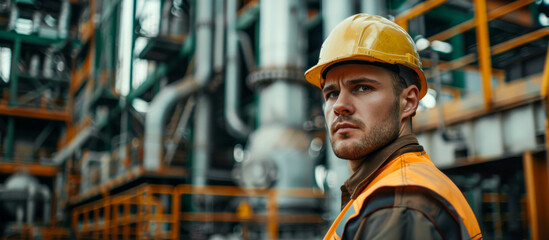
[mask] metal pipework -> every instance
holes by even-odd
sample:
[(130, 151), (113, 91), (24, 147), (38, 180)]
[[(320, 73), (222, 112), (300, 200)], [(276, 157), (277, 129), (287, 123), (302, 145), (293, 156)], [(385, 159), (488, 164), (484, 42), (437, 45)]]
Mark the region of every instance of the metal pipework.
[(227, 46), (226, 67), (226, 71), (225, 75), (226, 79), (225, 88), (225, 118), (229, 133), (236, 137), (245, 137), (250, 134), (251, 130), (239, 116), (238, 111), (240, 91), (239, 80), (241, 79), (239, 55), (238, 52), (238, 35), (236, 27), (236, 14), (238, 1), (234, 0), (228, 0), (227, 5), (227, 25), (228, 29), (227, 34)]
[(33, 217), (34, 217), (35, 195), (37, 190), (36, 188), (37, 186), (32, 184), (30, 185), (29, 185), (27, 189), (28, 193), (27, 202), (27, 207), (26, 211), (27, 215), (27, 223), (30, 224), (34, 221)]
[[(304, 22), (305, 14), (302, 2), (285, 0), (283, 1), (268, 0), (260, 2), (260, 64), (262, 70), (281, 69), (303, 69), (305, 61), (304, 47), (306, 43), (304, 33), (300, 28), (300, 23)], [(262, 88), (259, 93), (259, 125), (282, 124), (300, 127), (306, 117), (306, 94), (305, 87), (295, 83), (291, 83), (274, 78), (272, 83), (266, 87)]]
[[(209, 97), (205, 94), (200, 94), (197, 98), (197, 102), (195, 114), (195, 131), (193, 145), (193, 171), (192, 182), (196, 185), (206, 185), (206, 179), (210, 158), (211, 126), (211, 102)], [(212, 73), (212, 52), (213, 34), (212, 30), (213, 18), (213, 0), (202, 0), (197, 2), (196, 33), (197, 31), (196, 48), (196, 53), (195, 74), (197, 81), (200, 86), (205, 86), (211, 77)]]
[(385, 1), (379, 0), (362, 0), (361, 3), (361, 12), (365, 13), (378, 15), (386, 17), (387, 11), (386, 13), (385, 5)]
[[(353, 0), (322, 0), (322, 5), (323, 31), (323, 39), (327, 38), (328, 34), (334, 29), (337, 24), (346, 18), (352, 15), (353, 11), (352, 12)], [(368, 0), (363, 2), (369, 2)]]
[(50, 213), (50, 208), (51, 194), (49, 190), (46, 186), (42, 185), (40, 189), (40, 192), (44, 198), (43, 214), (43, 218), (44, 224), (46, 227), (49, 223), (50, 217), (49, 219)]
[[(189, 77), (163, 88), (155, 97), (151, 103), (145, 119), (145, 139), (144, 164), (144, 168), (148, 170), (159, 170), (161, 162), (164, 156), (162, 139), (164, 135), (165, 121), (169, 109), (177, 101), (187, 97), (206, 86), (211, 77), (212, 41), (212, 20), (213, 16), (212, 7), (213, 0), (202, 0), (197, 2), (196, 43), (195, 59), (196, 61), (196, 67), (194, 77)], [(194, 168), (192, 172), (200, 178), (204, 178), (209, 154), (209, 139), (202, 136), (209, 136), (209, 125), (207, 124), (209, 117), (210, 105), (206, 95), (198, 96), (198, 106), (195, 113), (196, 121), (195, 127), (196, 131), (194, 142)], [(194, 180), (205, 183), (204, 179)]]
[[(244, 186), (284, 188), (312, 188), (314, 184), (313, 172), (314, 168), (313, 160), (308, 153), (308, 146), (311, 140), (309, 134), (301, 128), (307, 117), (306, 91), (303, 76), (305, 42), (303, 29), (306, 16), (304, 1), (284, 0), (261, 0), (260, 5), (260, 71), (253, 74), (248, 78), (249, 83), (255, 83), (259, 102), (259, 128), (251, 134), (247, 145), (246, 156), (242, 163), (242, 168), (239, 172)], [(301, 199), (285, 197), (277, 197), (277, 203), (281, 211), (289, 210), (294, 211), (310, 212), (317, 204), (316, 199)]]
[(59, 37), (64, 39), (65, 37), (66, 39), (68, 32), (68, 28), (69, 12), (70, 8), (69, 10), (70, 5), (69, 0), (63, 0), (61, 7), (60, 15), (59, 20), (58, 29)]
[(87, 128), (86, 128), (79, 132), (79, 134), (74, 138), (73, 139), (68, 146), (59, 152), (53, 157), (53, 161), (56, 165), (60, 165), (76, 150), (91, 137), (94, 131), (94, 127), (92, 126)]
[(163, 88), (155, 97), (152, 101), (148, 109), (146, 116), (145, 125), (144, 150), (144, 168), (148, 170), (158, 170), (160, 167), (160, 163), (164, 156), (162, 140), (164, 135), (165, 125), (165, 120), (169, 112), (168, 110), (179, 100), (188, 97), (199, 89), (199, 85), (194, 78), (191, 77), (177, 82)]

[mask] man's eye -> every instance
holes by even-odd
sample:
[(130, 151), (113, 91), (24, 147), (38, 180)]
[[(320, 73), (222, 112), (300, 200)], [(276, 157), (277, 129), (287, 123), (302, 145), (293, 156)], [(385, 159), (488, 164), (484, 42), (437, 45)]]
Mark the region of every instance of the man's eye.
[(356, 91), (361, 92), (363, 92), (371, 90), (372, 89), (368, 86), (364, 85), (361, 85), (356, 87)]
[(327, 99), (335, 98), (338, 97), (339, 93), (340, 92), (334, 91), (327, 93), (325, 97)]

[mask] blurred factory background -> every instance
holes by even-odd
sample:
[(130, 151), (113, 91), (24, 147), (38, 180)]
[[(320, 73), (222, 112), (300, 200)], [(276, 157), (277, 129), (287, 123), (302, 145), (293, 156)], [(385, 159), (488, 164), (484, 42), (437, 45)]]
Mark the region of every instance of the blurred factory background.
[(407, 30), (416, 39), (430, 87), (413, 124), (418, 137), (437, 166), (452, 178), (464, 193), (478, 218), (486, 239), (549, 239), (548, 117), (549, 63), (547, 59), (549, 27), (549, 1), (542, 0), (209, 0), (0, 0), (0, 239), (321, 239), (340, 208), (339, 187), (349, 175), (345, 161), (335, 158), (327, 143), (320, 91), (305, 83), (303, 71), (316, 63), (322, 41), (336, 24), (346, 17), (359, 12), (373, 13), (390, 18)]

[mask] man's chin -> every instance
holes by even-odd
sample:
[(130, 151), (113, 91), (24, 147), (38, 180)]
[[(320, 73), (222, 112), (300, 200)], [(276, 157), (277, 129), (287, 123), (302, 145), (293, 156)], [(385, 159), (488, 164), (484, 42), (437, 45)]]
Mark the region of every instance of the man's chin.
[(367, 155), (365, 153), (361, 153), (356, 150), (358, 150), (356, 146), (356, 145), (351, 144), (339, 143), (332, 146), (335, 155), (340, 158), (348, 160), (355, 160), (360, 159), (365, 155)]

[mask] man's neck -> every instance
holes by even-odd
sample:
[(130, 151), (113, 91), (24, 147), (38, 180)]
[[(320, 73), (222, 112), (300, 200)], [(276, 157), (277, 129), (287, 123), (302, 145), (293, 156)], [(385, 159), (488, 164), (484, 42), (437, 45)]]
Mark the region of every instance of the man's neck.
[(357, 171), (359, 167), (365, 159), (360, 159), (356, 160), (349, 160), (347, 161), (350, 173), (352, 175)]

